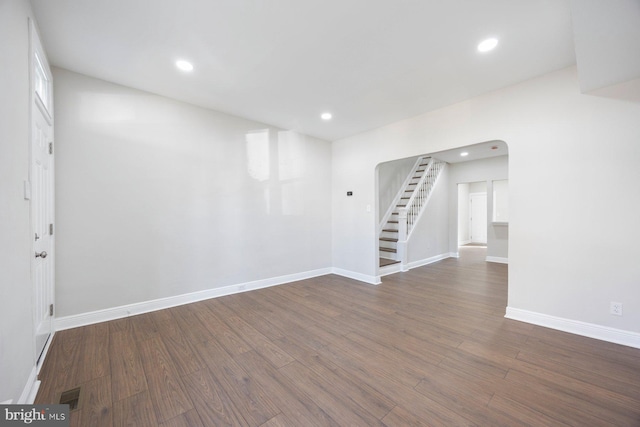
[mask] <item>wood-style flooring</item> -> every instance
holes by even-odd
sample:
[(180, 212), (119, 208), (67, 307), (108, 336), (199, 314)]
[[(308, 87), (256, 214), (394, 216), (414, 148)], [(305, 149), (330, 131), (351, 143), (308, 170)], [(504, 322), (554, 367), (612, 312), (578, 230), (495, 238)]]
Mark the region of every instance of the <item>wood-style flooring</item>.
[(640, 350), (573, 335), (505, 319), (507, 265), (484, 262), (485, 248), (461, 248), (461, 259), (449, 259), (406, 272), (384, 277), (381, 285), (373, 286), (332, 275), (206, 301), (56, 333), (40, 374), (42, 383), (35, 403), (57, 403), (63, 391), (80, 387), (79, 408), (71, 412), (72, 426), (296, 426), (626, 426), (640, 426)]

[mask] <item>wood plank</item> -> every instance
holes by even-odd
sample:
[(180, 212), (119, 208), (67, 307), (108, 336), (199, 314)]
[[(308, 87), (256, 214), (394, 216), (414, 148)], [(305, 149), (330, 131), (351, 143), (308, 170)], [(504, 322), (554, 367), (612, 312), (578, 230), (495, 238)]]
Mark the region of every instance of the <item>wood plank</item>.
[(343, 398), (347, 396), (339, 396), (334, 394), (332, 384), (322, 378), (311, 370), (298, 362), (293, 362), (279, 369), (279, 371), (285, 375), (292, 381), (298, 392), (313, 400), (317, 405), (325, 410), (338, 424), (342, 425), (383, 426), (382, 422), (371, 414), (352, 402)]
[(263, 424), (259, 427), (297, 427), (300, 425), (290, 421), (284, 414), (279, 414), (274, 417)]
[(85, 382), (97, 378), (110, 375), (109, 344), (109, 327), (107, 323), (90, 325), (82, 329), (84, 332), (82, 340), (82, 359), (77, 367), (78, 373), (77, 383)]
[(182, 382), (172, 359), (160, 338), (151, 338), (138, 344), (141, 358), (148, 384), (151, 400), (155, 409), (158, 421), (163, 422), (168, 420), (193, 408), (191, 401), (186, 393)]
[(287, 353), (249, 324), (239, 317), (235, 316), (231, 316), (225, 319), (230, 327), (234, 329), (242, 339), (246, 342), (257, 352), (272, 363), (276, 367), (281, 367), (293, 361), (293, 357)]
[(150, 313), (142, 314), (130, 317), (131, 326), (133, 330), (135, 339), (139, 342), (152, 338), (156, 337), (159, 333), (155, 323), (153, 319), (155, 317)]
[(197, 411), (195, 409), (186, 412), (177, 416), (158, 425), (160, 427), (207, 427), (213, 425), (213, 424), (204, 425)]
[(336, 427), (340, 425), (333, 419), (309, 397), (302, 395), (298, 393), (294, 383), (289, 378), (282, 374), (256, 352), (254, 351), (245, 353), (238, 358), (238, 362), (247, 369), (273, 400), (276, 405), (289, 419), (293, 421), (299, 426), (319, 426)]
[(232, 356), (241, 354), (251, 350), (251, 346), (244, 341), (237, 333), (203, 304), (202, 304), (197, 311), (197, 316), (205, 327), (225, 349)]
[(227, 394), (217, 379), (211, 373), (207, 368), (206, 368), (188, 375), (184, 377), (184, 381), (189, 392), (197, 412), (204, 425), (209, 426), (245, 426), (249, 425), (244, 419), (241, 412), (237, 407), (233, 400)]
[(184, 376), (206, 367), (206, 364), (194, 347), (184, 334), (173, 334), (161, 338), (168, 352), (175, 363), (174, 364), (180, 376)]
[(111, 427), (113, 424), (113, 415), (111, 389), (111, 378), (108, 376), (103, 376), (85, 383), (81, 386), (79, 403), (80, 417), (79, 426)]
[(111, 372), (113, 400), (118, 401), (141, 392), (147, 390), (147, 382), (145, 374), (138, 350), (134, 339), (130, 332), (117, 332), (110, 334), (109, 349), (109, 355)]
[(175, 308), (170, 308), (170, 309), (154, 311), (155, 312), (148, 313), (153, 320), (159, 333), (164, 337), (169, 337), (182, 334), (182, 331), (177, 322), (173, 314)]
[(148, 390), (134, 395), (115, 402), (113, 406), (113, 422), (114, 427), (133, 427), (158, 425), (157, 419), (149, 395)]
[(213, 364), (209, 363), (209, 370), (216, 379), (226, 393), (230, 397), (241, 412), (244, 419), (251, 425), (260, 425), (281, 412), (270, 397), (255, 379), (250, 375), (233, 359), (229, 359)]

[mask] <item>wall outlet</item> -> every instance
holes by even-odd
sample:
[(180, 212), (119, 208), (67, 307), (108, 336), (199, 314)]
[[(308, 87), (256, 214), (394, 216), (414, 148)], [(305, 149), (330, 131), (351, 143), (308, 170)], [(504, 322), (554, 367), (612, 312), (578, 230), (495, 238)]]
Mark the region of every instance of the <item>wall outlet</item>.
[(615, 315), (622, 316), (623, 314), (623, 304), (619, 302), (610, 302), (610, 314)]

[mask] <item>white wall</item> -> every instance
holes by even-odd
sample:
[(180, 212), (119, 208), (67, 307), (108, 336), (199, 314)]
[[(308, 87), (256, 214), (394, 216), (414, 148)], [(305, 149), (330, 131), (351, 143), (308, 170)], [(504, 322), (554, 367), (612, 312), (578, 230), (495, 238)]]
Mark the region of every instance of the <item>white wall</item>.
[(412, 157), (407, 159), (403, 159), (391, 162), (385, 162), (377, 166), (378, 180), (378, 208), (379, 216), (378, 221), (382, 220), (382, 216), (386, 213), (397, 194), (400, 190), (408, 175), (417, 161), (417, 157)]
[(469, 183), (457, 183), (457, 241), (459, 246), (470, 242), (469, 213)]
[(487, 194), (487, 186), (486, 182), (472, 182), (470, 183), (469, 192), (471, 193)]
[(493, 193), (492, 195), (493, 203), (492, 210), (493, 208), (492, 220), (498, 222), (508, 222), (508, 212), (509, 208), (508, 199), (508, 179), (503, 180), (492, 180)]
[[(508, 237), (509, 227), (492, 224), (493, 210), (493, 180), (507, 179), (509, 171), (509, 157), (504, 155), (496, 157), (465, 162), (450, 164), (450, 172), (449, 189), (451, 202), (458, 199), (454, 197), (458, 192), (457, 183), (469, 183), (469, 193), (481, 192), (487, 194), (487, 257), (508, 259), (509, 255)], [(450, 225), (449, 236), (451, 244), (450, 251), (457, 252), (457, 241), (458, 231), (455, 227), (457, 223), (456, 210), (460, 208), (450, 203)], [(468, 206), (463, 208), (467, 211), (468, 220)], [(468, 197), (466, 203), (468, 204)]]
[[(509, 144), (510, 223), (509, 228), (509, 306), (517, 309), (634, 332), (640, 332), (640, 245), (640, 227), (635, 226), (640, 206), (637, 187), (640, 180), (640, 104), (580, 94), (576, 69), (572, 67), (451, 106), (338, 141), (333, 142), (333, 187), (334, 191), (333, 260), (335, 267), (366, 276), (374, 275), (376, 270), (375, 225), (365, 206), (375, 202), (374, 168), (381, 162), (493, 140), (503, 140)], [(609, 301), (624, 302), (624, 317), (609, 315)], [(342, 194), (348, 188), (354, 190), (359, 197), (347, 200)], [(589, 185), (575, 185), (587, 181)]]
[(0, 196), (0, 402), (11, 400), (17, 404), (35, 364), (35, 344), (32, 305), (32, 285), (30, 275), (30, 266), (32, 251), (29, 202), (24, 199), (23, 184), (29, 177), (29, 46), (28, 17), (32, 16), (29, 3), (22, 0), (2, 0), (0, 4)]
[(331, 267), (331, 143), (243, 119), (211, 111), (59, 69), (54, 69), (57, 154), (56, 180), (57, 208), (57, 298), (60, 317), (193, 292)]

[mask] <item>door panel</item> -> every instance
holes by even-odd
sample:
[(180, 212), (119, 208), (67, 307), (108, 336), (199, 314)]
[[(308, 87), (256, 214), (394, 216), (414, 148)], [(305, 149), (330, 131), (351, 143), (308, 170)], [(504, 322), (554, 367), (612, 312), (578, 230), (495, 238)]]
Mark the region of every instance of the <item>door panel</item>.
[(470, 234), (471, 232), (470, 240), (474, 243), (487, 243), (487, 198), (486, 194), (470, 194)]
[(36, 358), (39, 359), (52, 332), (53, 320), (51, 308), (54, 298), (54, 238), (53, 234), (54, 214), (54, 196), (53, 123), (52, 75), (35, 26), (30, 22), (31, 134), (30, 167), (31, 199), (31, 216), (33, 247), (32, 269), (33, 291), (33, 309), (35, 329)]
[[(32, 188), (32, 216), (34, 247), (33, 273), (34, 287), (34, 310), (36, 330), (36, 347), (37, 357), (41, 353), (51, 332), (52, 322), (49, 307), (53, 300), (53, 237), (50, 233), (50, 224), (53, 224), (53, 183), (52, 156), (49, 152), (49, 143), (53, 141), (52, 128), (40, 110), (36, 108), (32, 111), (33, 117), (32, 166), (31, 184)], [(36, 257), (36, 253), (41, 255)]]

